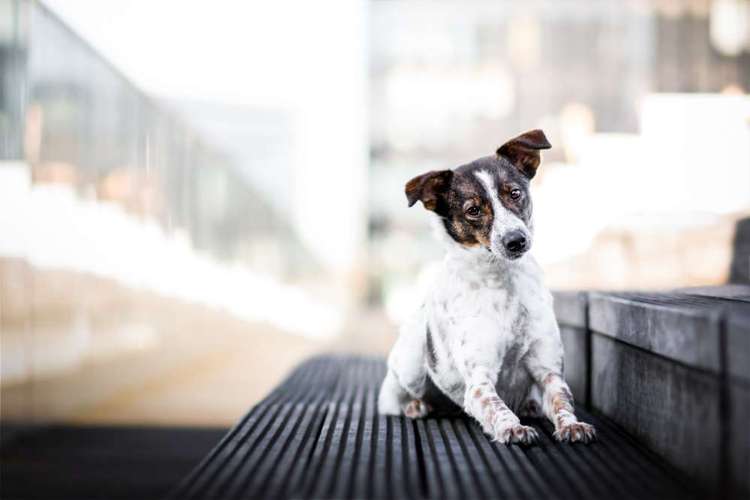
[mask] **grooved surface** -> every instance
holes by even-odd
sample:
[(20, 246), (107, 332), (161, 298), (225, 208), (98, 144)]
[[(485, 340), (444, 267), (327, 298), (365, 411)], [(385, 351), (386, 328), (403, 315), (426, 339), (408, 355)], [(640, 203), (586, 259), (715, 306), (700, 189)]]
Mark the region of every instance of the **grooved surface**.
[(0, 433), (3, 437), (0, 449), (0, 498), (7, 500), (123, 500), (162, 498), (215, 446), (226, 432), (226, 428), (177, 428), (133, 426), (83, 426), (61, 425), (15, 428), (4, 422), (0, 425)]
[(582, 418), (596, 425), (600, 441), (588, 446), (560, 444), (551, 441), (551, 425), (534, 420), (543, 441), (534, 447), (508, 446), (491, 442), (471, 419), (461, 417), (417, 420), (377, 415), (376, 406), (377, 392), (386, 369), (382, 360), (352, 357), (316, 357), (303, 364), (267, 398), (251, 410), (198, 467), (173, 491), (173, 498), (488, 498), (685, 498), (695, 493), (688, 483), (671, 468), (608, 421), (579, 411)]

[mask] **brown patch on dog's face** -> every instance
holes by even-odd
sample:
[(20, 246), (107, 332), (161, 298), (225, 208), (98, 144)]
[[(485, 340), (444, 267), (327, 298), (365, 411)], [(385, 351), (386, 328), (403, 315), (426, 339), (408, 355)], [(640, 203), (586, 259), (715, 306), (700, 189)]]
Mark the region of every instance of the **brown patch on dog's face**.
[(455, 172), (451, 188), (446, 197), (446, 212), (443, 216), (444, 225), (449, 235), (457, 242), (467, 247), (489, 246), (493, 217), (492, 205), (479, 181), (470, 172), (462, 172), (459, 167)]
[(446, 170), (428, 172), (412, 179), (406, 184), (405, 191), (410, 207), (417, 201), (422, 201), (424, 207), (438, 214), (444, 221), (447, 230), (452, 238), (463, 245), (470, 247), (489, 244), (489, 237), (492, 221), (492, 207), (480, 183), (471, 175), (458, 169), (456, 171)]

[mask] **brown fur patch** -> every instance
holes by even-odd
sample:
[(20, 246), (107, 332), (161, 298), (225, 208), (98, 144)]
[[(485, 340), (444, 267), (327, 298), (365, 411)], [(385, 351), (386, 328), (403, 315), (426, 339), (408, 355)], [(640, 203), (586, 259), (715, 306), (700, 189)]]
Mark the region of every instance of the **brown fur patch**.
[(573, 413), (573, 409), (570, 403), (571, 397), (568, 396), (565, 391), (561, 391), (554, 395), (551, 402), (552, 404), (553, 413), (557, 414), (563, 411)]
[(506, 158), (524, 174), (529, 178), (534, 177), (541, 160), (540, 150), (547, 149), (551, 147), (543, 131), (536, 129), (524, 133), (514, 138), (507, 142), (497, 150), (497, 155)]

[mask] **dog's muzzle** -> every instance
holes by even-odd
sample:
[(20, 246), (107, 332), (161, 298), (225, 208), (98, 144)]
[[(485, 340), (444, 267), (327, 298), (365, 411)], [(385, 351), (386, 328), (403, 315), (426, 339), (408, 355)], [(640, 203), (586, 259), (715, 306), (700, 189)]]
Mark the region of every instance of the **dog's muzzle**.
[(503, 236), (501, 242), (508, 258), (515, 259), (524, 254), (530, 246), (530, 240), (524, 232), (520, 230), (513, 230)]

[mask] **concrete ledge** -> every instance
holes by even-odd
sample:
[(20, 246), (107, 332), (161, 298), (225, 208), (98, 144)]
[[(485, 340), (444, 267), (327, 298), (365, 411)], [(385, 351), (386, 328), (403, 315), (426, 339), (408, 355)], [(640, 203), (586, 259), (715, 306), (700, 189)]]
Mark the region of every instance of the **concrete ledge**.
[(589, 361), (587, 353), (588, 349), (587, 345), (589, 341), (587, 331), (583, 329), (564, 325), (560, 325), (560, 332), (564, 348), (564, 372), (565, 378), (574, 396), (576, 402), (588, 406), (590, 402), (589, 373)]
[(712, 298), (719, 298), (733, 300), (743, 302), (750, 302), (750, 285), (746, 284), (726, 284), (728, 285), (700, 287), (692, 287), (675, 290), (675, 293)]
[(728, 438), (729, 444), (728, 455), (731, 478), (732, 497), (737, 498), (750, 498), (750, 459), (750, 384), (734, 381), (729, 388), (730, 414), (730, 425)]
[(572, 291), (557, 291), (553, 293), (555, 313), (558, 323), (579, 328), (587, 328), (588, 324), (587, 312), (588, 296), (588, 292)]
[(750, 498), (750, 378), (750, 285), (731, 284), (718, 287), (700, 287), (661, 293), (625, 292), (555, 292), (555, 308), (565, 348), (566, 377), (577, 399), (611, 418), (682, 470), (697, 478), (712, 494), (734, 498)]
[(721, 334), (723, 313), (712, 299), (665, 293), (613, 293), (591, 292), (589, 300), (589, 324), (591, 330), (653, 353), (690, 366), (718, 373), (721, 368)]
[(733, 304), (727, 309), (726, 334), (728, 392), (729, 420), (728, 438), (729, 446), (728, 455), (732, 480), (733, 494), (734, 498), (750, 498), (750, 430), (750, 303)]
[(705, 485), (717, 485), (721, 478), (721, 424), (720, 407), (721, 381), (719, 375), (691, 368), (633, 347), (607, 336), (594, 333), (592, 337), (592, 406), (611, 418), (682, 470), (697, 478)]
[(727, 331), (726, 345), (727, 351), (727, 370), (730, 377), (742, 380), (750, 384), (750, 303), (738, 303), (727, 307), (726, 331)]
[(555, 312), (559, 326), (564, 348), (564, 363), (565, 377), (577, 402), (588, 406), (590, 397), (589, 368), (589, 336), (587, 327), (588, 321), (587, 315), (588, 295), (584, 292), (554, 292), (554, 299)]

